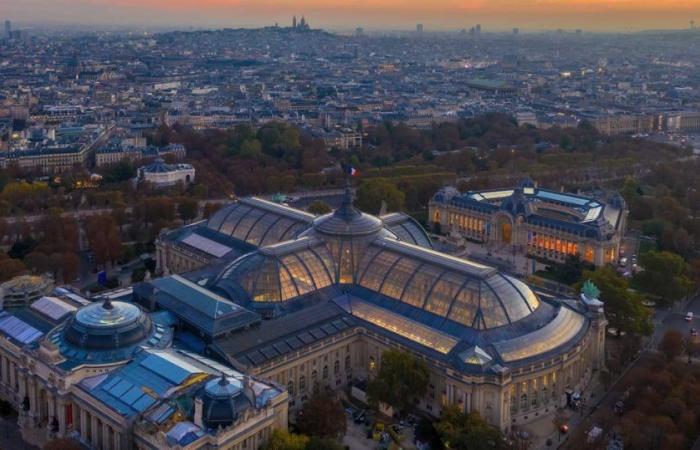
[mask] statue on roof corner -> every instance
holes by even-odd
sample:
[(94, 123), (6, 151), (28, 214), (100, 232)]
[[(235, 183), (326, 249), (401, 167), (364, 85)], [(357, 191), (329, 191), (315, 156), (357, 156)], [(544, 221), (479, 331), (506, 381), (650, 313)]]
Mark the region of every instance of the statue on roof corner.
[(591, 310), (597, 311), (602, 313), (604, 304), (599, 298), (601, 292), (593, 282), (590, 279), (585, 281), (581, 289), (580, 297), (583, 303), (587, 305), (590, 311)]
[(594, 283), (589, 279), (584, 282), (581, 291), (581, 293), (590, 299), (594, 299), (598, 300), (600, 295), (600, 291)]

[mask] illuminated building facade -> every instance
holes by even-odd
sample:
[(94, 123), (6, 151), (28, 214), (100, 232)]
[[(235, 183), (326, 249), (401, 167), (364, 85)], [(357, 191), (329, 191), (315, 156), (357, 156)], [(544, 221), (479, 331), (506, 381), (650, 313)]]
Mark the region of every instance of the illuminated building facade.
[(433, 231), (483, 244), (496, 251), (523, 254), (555, 262), (564, 262), (569, 255), (580, 255), (581, 259), (597, 266), (616, 262), (619, 256), (621, 240), (625, 233), (628, 210), (620, 194), (615, 194), (606, 201), (539, 188), (530, 180), (524, 180), (515, 188), (469, 192), (462, 194), (453, 188), (443, 188), (434, 196), (429, 205), (429, 212)]
[[(0, 397), (19, 410), (19, 425), (26, 440), (40, 446), (53, 438), (70, 437), (78, 439), (88, 448), (107, 450), (182, 448), (193, 449), (255, 449), (264, 442), (275, 428), (287, 429), (288, 405), (284, 388), (247, 375), (194, 352), (172, 348), (176, 318), (167, 311), (149, 314), (133, 303), (107, 300), (92, 303), (71, 293), (57, 297), (42, 297), (27, 307), (0, 311)], [(229, 303), (218, 308), (228, 320), (243, 311)]]
[[(580, 390), (603, 364), (605, 319), (600, 304), (540, 296), (519, 280), (489, 267), (435, 251), (425, 231), (405, 214), (393, 214), (377, 217), (355, 210), (349, 190), (340, 209), (319, 217), (258, 199), (242, 199), (220, 210), (208, 220), (160, 236), (158, 268), (166, 275), (186, 266), (186, 273), (166, 276), (141, 285), (134, 289), (134, 301), (153, 309), (172, 309), (187, 286), (211, 292), (258, 316), (261, 320), (233, 329), (202, 333), (201, 345), (208, 355), (240, 370), (273, 381), (287, 389), (290, 411), (298, 408), (314, 393), (323, 388), (340, 389), (371, 378), (379, 371), (383, 351), (392, 347), (411, 352), (427, 362), (431, 373), (428, 393), (417, 407), (437, 416), (445, 405), (456, 405), (465, 411), (478, 410), (488, 422), (505, 430), (551, 414), (565, 402), (567, 390)], [(194, 255), (191, 265), (182, 263)]]

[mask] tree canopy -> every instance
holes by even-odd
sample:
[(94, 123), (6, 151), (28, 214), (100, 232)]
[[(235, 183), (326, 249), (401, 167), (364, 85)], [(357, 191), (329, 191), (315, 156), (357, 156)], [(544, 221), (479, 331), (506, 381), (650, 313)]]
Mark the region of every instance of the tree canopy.
[(395, 184), (385, 179), (379, 178), (374, 178), (363, 181), (357, 190), (357, 195), (356, 206), (362, 210), (372, 214), (379, 214), (383, 201), (386, 203), (388, 211), (400, 211), (404, 208), (405, 194), (399, 190)]
[(429, 380), (429, 373), (426, 363), (422, 360), (418, 359), (411, 353), (390, 349), (382, 353), (379, 371), (376, 377), (370, 381), (367, 388), (368, 400), (375, 408), (380, 402), (396, 408), (401, 414), (414, 405), (416, 401), (426, 394)]
[(609, 322), (609, 326), (616, 329), (619, 333), (623, 332), (647, 335), (652, 332), (652, 326), (650, 321), (651, 313), (642, 303), (642, 297), (630, 289), (627, 279), (618, 274), (613, 267), (608, 265), (592, 271), (584, 271), (581, 280), (591, 280), (601, 292), (600, 299), (604, 303), (606, 316)]
[(343, 435), (346, 430), (346, 415), (343, 406), (337, 398), (325, 392), (313, 396), (304, 405), (297, 418), (297, 424), (301, 433), (312, 436), (316, 436), (324, 438), (337, 438)]
[(320, 200), (316, 200), (309, 204), (307, 209), (309, 213), (313, 214), (318, 215), (326, 214), (332, 211), (332, 207), (325, 202)]
[(273, 429), (272, 433), (268, 441), (265, 445), (261, 446), (260, 450), (305, 450), (309, 440), (308, 436), (290, 433), (279, 429)]
[(502, 434), (499, 429), (488, 424), (481, 416), (478, 411), (473, 411), (469, 413), (465, 413), (455, 406), (450, 406), (443, 409), (439, 420), (435, 425), (443, 443), (446, 448), (458, 450), (489, 450), (505, 448), (505, 444)]
[(635, 281), (643, 290), (656, 296), (659, 298), (659, 303), (663, 305), (669, 305), (679, 300), (684, 296), (688, 294), (693, 285), (690, 275), (690, 268), (680, 255), (665, 251), (658, 252), (654, 251), (650, 251), (640, 255), (639, 264), (644, 269), (635, 276)]

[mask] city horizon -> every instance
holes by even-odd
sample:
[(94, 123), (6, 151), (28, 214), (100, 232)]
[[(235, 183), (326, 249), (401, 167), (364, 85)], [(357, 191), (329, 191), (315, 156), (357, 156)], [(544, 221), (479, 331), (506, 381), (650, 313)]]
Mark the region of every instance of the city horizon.
[(700, 17), (700, 6), (684, 0), (673, 1), (660, 7), (650, 2), (616, 1), (583, 2), (578, 0), (515, 3), (503, 0), (488, 4), (475, 0), (466, 4), (445, 0), (427, 8), (414, 1), (398, 3), (393, 0), (386, 0), (372, 5), (362, 2), (331, 4), (308, 0), (293, 5), (287, 2), (273, 1), (262, 2), (210, 0), (196, 3), (189, 0), (182, 0), (166, 4), (158, 0), (150, 0), (137, 4), (130, 0), (107, 2), (100, 0), (63, 0), (47, 3), (42, 0), (30, 0), (17, 4), (4, 0), (0, 0), (5, 18), (17, 22), (25, 22), (34, 26), (73, 26), (107, 28), (228, 28), (257, 28), (275, 25), (289, 26), (293, 15), (306, 17), (313, 27), (333, 31), (345, 31), (360, 27), (374, 31), (403, 31), (413, 29), (420, 23), (426, 31), (456, 31), (480, 24), (484, 31), (504, 32), (517, 28), (523, 31), (536, 32), (564, 29), (581, 29), (591, 32), (624, 32), (689, 29), (695, 17)]

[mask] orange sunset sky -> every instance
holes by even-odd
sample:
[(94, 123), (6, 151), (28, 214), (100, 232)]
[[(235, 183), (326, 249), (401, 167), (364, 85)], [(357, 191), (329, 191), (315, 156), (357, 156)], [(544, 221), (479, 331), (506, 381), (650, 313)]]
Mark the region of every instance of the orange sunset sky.
[(368, 29), (409, 29), (419, 22), (424, 24), (427, 29), (444, 30), (466, 28), (480, 22), (485, 29), (502, 30), (518, 27), (524, 30), (535, 30), (561, 28), (582, 28), (588, 30), (614, 30), (629, 31), (654, 28), (687, 28), (692, 18), (700, 24), (700, 0), (413, 0), (0, 0), (0, 18), (36, 24), (44, 22), (85, 24), (202, 26), (209, 27), (232, 26), (258, 26), (274, 24), (287, 25), (292, 15), (305, 15), (314, 27), (341, 30), (362, 26)]

